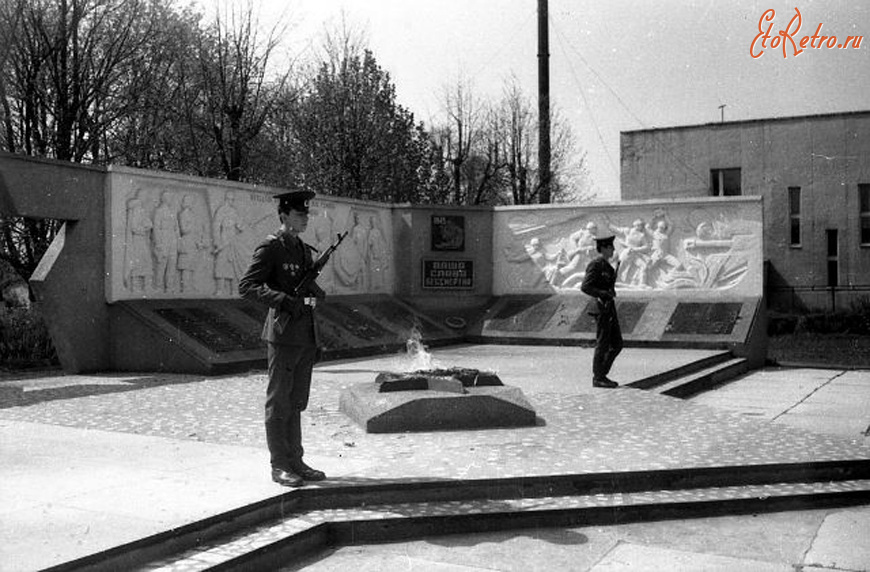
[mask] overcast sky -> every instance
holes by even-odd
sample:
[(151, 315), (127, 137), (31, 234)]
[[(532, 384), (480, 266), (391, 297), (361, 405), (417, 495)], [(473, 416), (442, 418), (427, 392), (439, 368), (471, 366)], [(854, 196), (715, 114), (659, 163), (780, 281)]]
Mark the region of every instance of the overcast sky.
[[(569, 120), (580, 146), (588, 153), (589, 172), (599, 200), (618, 199), (620, 131), (720, 121), (723, 103), (725, 121), (863, 110), (870, 110), (870, 2), (863, 0), (584, 0), (549, 0), (551, 100)], [(392, 75), (400, 102), (424, 122), (441, 114), (444, 89), (463, 77), (470, 78), (478, 94), (498, 98), (505, 78), (515, 74), (536, 106), (537, 80), (537, 0), (262, 0), (266, 16), (283, 11), (291, 26), (294, 49), (303, 51), (322, 31), (338, 22), (343, 12), (347, 21), (366, 31), (369, 45), (380, 65)], [(787, 28), (798, 9), (801, 15), (801, 28), (793, 37), (812, 36), (821, 23), (821, 35), (835, 35), (841, 43), (848, 36), (864, 36), (859, 49), (806, 49), (796, 57), (790, 45), (785, 59), (781, 49), (755, 49), (762, 57), (751, 58), (750, 49), (765, 10), (774, 9), (772, 36)]]

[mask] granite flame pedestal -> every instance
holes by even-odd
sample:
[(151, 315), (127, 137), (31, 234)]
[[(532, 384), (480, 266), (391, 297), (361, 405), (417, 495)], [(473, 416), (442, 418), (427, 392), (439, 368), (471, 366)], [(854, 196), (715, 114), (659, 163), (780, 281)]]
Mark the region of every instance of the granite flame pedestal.
[(519, 388), (504, 386), (495, 374), (453, 370), (425, 372), (412, 372), (407, 374), (381, 373), (374, 382), (354, 385), (341, 393), (340, 410), (370, 433), (453, 430), (534, 426), (537, 419), (535, 410)]

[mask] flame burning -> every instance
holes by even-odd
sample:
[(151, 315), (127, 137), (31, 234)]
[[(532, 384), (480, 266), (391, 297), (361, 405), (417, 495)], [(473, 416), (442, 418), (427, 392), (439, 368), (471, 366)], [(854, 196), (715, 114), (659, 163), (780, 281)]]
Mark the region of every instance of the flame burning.
[(415, 325), (411, 330), (409, 338), (406, 343), (406, 355), (408, 363), (404, 371), (409, 371), (429, 370), (433, 368), (434, 360), (432, 355), (422, 341), (422, 333)]

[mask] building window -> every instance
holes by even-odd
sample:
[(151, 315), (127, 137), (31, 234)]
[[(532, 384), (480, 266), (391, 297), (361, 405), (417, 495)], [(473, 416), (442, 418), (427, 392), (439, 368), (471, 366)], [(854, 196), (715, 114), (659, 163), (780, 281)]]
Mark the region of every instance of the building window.
[(860, 241), (862, 246), (870, 246), (870, 184), (858, 184), (860, 203)]
[(790, 245), (798, 248), (801, 244), (801, 187), (788, 187), (790, 231)]
[(838, 256), (839, 252), (838, 233), (838, 229), (826, 229), (827, 249), (827, 286), (831, 287), (835, 287), (839, 285), (839, 279)]
[(711, 169), (711, 196), (737, 196), (741, 195), (741, 168), (730, 168), (728, 169)]

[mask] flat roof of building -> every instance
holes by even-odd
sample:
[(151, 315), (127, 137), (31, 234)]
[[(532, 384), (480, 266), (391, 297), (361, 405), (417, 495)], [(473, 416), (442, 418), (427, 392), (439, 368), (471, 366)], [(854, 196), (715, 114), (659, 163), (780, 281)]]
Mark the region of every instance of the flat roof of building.
[(752, 124), (789, 121), (799, 121), (811, 119), (827, 119), (843, 117), (860, 116), (865, 115), (870, 117), (870, 110), (862, 110), (860, 111), (842, 112), (793, 116), (762, 118), (731, 121), (722, 121), (699, 124), (659, 127), (621, 131), (621, 133), (639, 133), (671, 130), (729, 126)]

